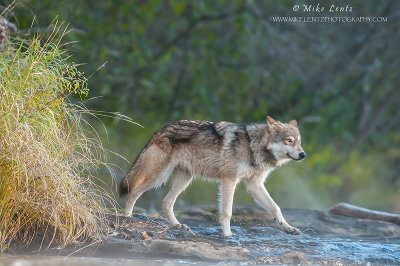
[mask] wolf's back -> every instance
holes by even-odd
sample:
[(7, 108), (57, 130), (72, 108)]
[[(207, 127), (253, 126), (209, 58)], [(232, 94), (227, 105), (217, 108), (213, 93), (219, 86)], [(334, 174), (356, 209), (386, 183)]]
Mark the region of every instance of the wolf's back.
[[(119, 185), (119, 190), (120, 196), (126, 194), (135, 187), (136, 183), (142, 182), (138, 176), (147, 177), (142, 174), (142, 170), (147, 172), (149, 168), (152, 169), (154, 168), (148, 165), (153, 162), (160, 162), (166, 159), (174, 149), (179, 149), (180, 147), (192, 145), (197, 148), (201, 147), (201, 149), (216, 149), (222, 144), (223, 134), (232, 123), (224, 122), (215, 123), (213, 122), (198, 120), (180, 120), (167, 125), (155, 133), (140, 153), (129, 172), (121, 181)], [(156, 185), (158, 180), (153, 180)], [(159, 165), (153, 167), (157, 168)]]

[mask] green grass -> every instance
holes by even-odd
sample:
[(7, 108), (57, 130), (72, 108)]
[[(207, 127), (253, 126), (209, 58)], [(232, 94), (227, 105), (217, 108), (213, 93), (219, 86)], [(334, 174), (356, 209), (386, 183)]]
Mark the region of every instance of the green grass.
[(77, 70), (76, 65), (67, 62), (68, 56), (62, 45), (61, 39), (65, 32), (54, 30), (49, 37), (37, 36), (30, 40), (18, 40), (0, 49), (0, 250), (4, 251), (13, 247), (22, 247), (38, 241), (43, 246), (57, 245), (62, 247), (75, 241), (99, 236), (105, 223), (103, 217), (105, 212), (104, 201), (106, 196), (94, 184), (90, 172), (102, 164), (104, 151), (95, 133), (82, 117), (83, 113), (91, 113), (81, 105), (73, 104), (67, 99), (70, 94), (87, 95), (87, 79)]

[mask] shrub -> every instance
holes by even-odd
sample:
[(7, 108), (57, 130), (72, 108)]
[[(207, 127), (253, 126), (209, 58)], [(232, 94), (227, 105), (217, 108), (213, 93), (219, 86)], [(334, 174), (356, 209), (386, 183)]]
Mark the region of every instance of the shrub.
[(16, 244), (20, 247), (28, 245), (35, 239), (40, 239), (41, 246), (55, 244), (63, 246), (77, 240), (83, 240), (99, 234), (104, 220), (104, 198), (93, 183), (90, 171), (101, 163), (103, 151), (101, 144), (82, 116), (83, 112), (88, 113), (82, 105), (73, 104), (67, 97), (72, 94), (86, 95), (88, 91), (86, 78), (77, 70), (76, 65), (67, 62), (68, 55), (61, 42), (60, 34), (55, 30), (45, 39), (41, 36), (37, 36), (30, 40), (15, 41), (2, 48), (0, 52), (0, 250), (2, 251)]

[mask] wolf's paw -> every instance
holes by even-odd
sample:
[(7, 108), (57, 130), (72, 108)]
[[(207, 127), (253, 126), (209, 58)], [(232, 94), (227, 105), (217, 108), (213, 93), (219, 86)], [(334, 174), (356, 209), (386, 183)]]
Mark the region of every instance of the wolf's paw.
[(177, 224), (171, 227), (174, 229), (178, 229), (186, 231), (190, 231), (190, 228), (185, 224)]
[(189, 232), (191, 235), (195, 235), (190, 228), (191, 227), (189, 227), (185, 224), (177, 224), (171, 227), (174, 229), (177, 229)]
[(228, 233), (223, 233), (223, 236), (226, 237), (230, 237), (235, 236), (235, 234), (231, 232), (226, 232)]
[(286, 233), (293, 235), (298, 235), (300, 233), (299, 229), (295, 228), (296, 227), (288, 226), (290, 227), (285, 227), (284, 230)]
[(123, 211), (122, 216), (127, 217), (131, 217), (132, 215), (132, 213), (128, 213), (124, 212)]

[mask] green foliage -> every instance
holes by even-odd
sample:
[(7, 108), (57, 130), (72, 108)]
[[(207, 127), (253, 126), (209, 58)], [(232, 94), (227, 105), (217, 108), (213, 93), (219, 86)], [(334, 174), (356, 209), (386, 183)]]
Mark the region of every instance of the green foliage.
[[(324, 208), (337, 201), (355, 201), (366, 207), (378, 204), (381, 208), (400, 210), (398, 173), (399, 149), (397, 132), (400, 126), (398, 75), (399, 44), (397, 19), (400, 10), (398, 1), (346, 1), (355, 10), (350, 16), (388, 16), (388, 23), (273, 23), (270, 16), (294, 16), (292, 1), (155, 1), (72, 1), (30, 0), (20, 2), (15, 11), (21, 29), (29, 28), (32, 18), (32, 9), (41, 25), (48, 25), (56, 15), (69, 22), (72, 29), (69, 39), (80, 41), (75, 46), (75, 54), (79, 61), (89, 63), (81, 67), (88, 73), (92, 73), (106, 61), (106, 67), (90, 79), (93, 96), (104, 96), (92, 101), (90, 107), (101, 110), (118, 111), (130, 115), (146, 127), (140, 129), (105, 119), (104, 123), (110, 127), (110, 147), (133, 161), (152, 133), (166, 123), (178, 119), (226, 120), (236, 122), (263, 121), (268, 114), (282, 121), (298, 118), (309, 158), (302, 164), (280, 169), (267, 181), (272, 191), (282, 189), (281, 176), (290, 175), (287, 179), (287, 186), (295, 187), (300, 184), (322, 202)], [(287, 206), (291, 206), (305, 196), (295, 194), (288, 198)], [(372, 189), (381, 200), (369, 200)], [(284, 198), (277, 194), (278, 202)], [(291, 178), (302, 181), (290, 182)], [(310, 206), (311, 199), (304, 206)]]

